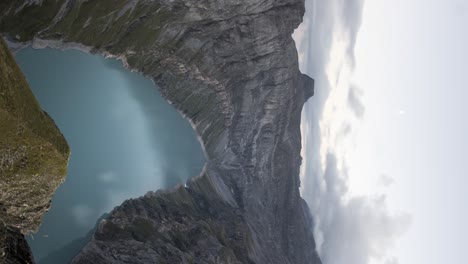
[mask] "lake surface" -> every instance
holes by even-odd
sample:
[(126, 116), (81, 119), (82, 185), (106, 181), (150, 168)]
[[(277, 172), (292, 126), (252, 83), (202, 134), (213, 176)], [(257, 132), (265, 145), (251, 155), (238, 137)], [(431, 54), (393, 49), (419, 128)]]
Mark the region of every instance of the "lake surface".
[(42, 225), (38, 233), (27, 238), (38, 263), (62, 264), (67, 262), (88, 239), (97, 220), (127, 199), (142, 196), (148, 191), (171, 187), (199, 174), (204, 163), (204, 156), (199, 142), (190, 124), (171, 106), (161, 97), (158, 90), (152, 82), (138, 73), (126, 70), (119, 61), (72, 50), (62, 51), (49, 49), (37, 50), (27, 48), (17, 53), (16, 58), (41, 106), (54, 120), (66, 138), (72, 150), (66, 181), (59, 188), (55, 194), (50, 211), (44, 216)]

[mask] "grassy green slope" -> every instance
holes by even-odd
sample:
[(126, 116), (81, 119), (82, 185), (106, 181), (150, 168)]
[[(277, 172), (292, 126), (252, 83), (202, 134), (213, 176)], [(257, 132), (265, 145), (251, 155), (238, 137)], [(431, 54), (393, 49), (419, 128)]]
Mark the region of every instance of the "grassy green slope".
[[(25, 79), (4, 41), (0, 37), (0, 225), (17, 227), (25, 234), (38, 228), (43, 214), (47, 211), (52, 197), (55, 190), (65, 178), (70, 150), (65, 139), (48, 115), (42, 111), (36, 99), (29, 88)], [(0, 244), (2, 240), (4, 234), (0, 234)]]

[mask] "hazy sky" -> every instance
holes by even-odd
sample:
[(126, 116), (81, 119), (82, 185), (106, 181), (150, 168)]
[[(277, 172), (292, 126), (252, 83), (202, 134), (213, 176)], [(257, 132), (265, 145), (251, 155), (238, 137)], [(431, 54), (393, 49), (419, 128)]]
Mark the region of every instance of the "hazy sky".
[(332, 0), (328, 1), (306, 0), (307, 12), (304, 23), (294, 34), (298, 47), (302, 70), (316, 79), (316, 95), (306, 105), (303, 112), (303, 141), (302, 194), (308, 202), (316, 221), (315, 231), (321, 256), (325, 264), (405, 263), (412, 264), (468, 263), (468, 257), (464, 251), (466, 247), (468, 211), (465, 202), (468, 191), (467, 164), (466, 156), (468, 128), (465, 101), (468, 95), (464, 78), (468, 73), (468, 2), (460, 0), (398, 0), (394, 1), (376, 0)]

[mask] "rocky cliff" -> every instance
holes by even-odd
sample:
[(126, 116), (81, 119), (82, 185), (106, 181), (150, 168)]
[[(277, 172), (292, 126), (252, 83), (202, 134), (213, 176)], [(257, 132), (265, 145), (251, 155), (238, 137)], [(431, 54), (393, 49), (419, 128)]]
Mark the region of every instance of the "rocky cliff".
[(205, 148), (207, 163), (203, 172), (183, 186), (167, 191), (151, 192), (140, 198), (129, 200), (114, 209), (106, 220), (101, 221), (92, 240), (72, 262), (79, 263), (321, 263), (316, 253), (308, 207), (299, 194), (300, 140), (300, 117), (303, 104), (313, 93), (313, 80), (299, 72), (296, 49), (291, 35), (302, 20), (304, 9), (304, 0), (239, 0), (222, 1), (200, 0), (142, 0), (58, 1), (54, 0), (32, 1), (5, 0), (0, 3), (0, 31), (15, 45), (32, 45), (36, 47), (77, 48), (122, 59), (128, 68), (140, 71), (154, 80), (164, 97), (191, 121)]
[(36, 230), (39, 226), (42, 216), (49, 208), (51, 199), (55, 190), (65, 178), (69, 154), (69, 148), (64, 138), (53, 122), (46, 113), (42, 111), (12, 55), (0, 37), (0, 263), (31, 263), (31, 254), (23, 234)]

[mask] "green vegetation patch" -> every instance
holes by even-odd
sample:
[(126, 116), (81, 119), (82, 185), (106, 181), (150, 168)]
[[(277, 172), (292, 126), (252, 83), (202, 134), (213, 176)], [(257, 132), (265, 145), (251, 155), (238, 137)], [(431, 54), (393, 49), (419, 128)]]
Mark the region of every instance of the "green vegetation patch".
[(29, 88), (25, 79), (14, 59), (4, 42), (0, 38), (0, 191), (0, 220), (3, 225), (19, 228), (24, 234), (38, 229), (42, 216), (48, 209), (54, 192), (65, 178), (70, 150), (66, 141), (50, 117), (42, 111), (36, 99)]
[(68, 156), (69, 148), (65, 139), (54, 123), (47, 114), (42, 111), (39, 104), (30, 89), (20, 69), (17, 65), (15, 59), (6, 46), (2, 39), (0, 41), (0, 109), (4, 110), (14, 117), (24, 122), (26, 126), (39, 136), (50, 142), (62, 153)]

